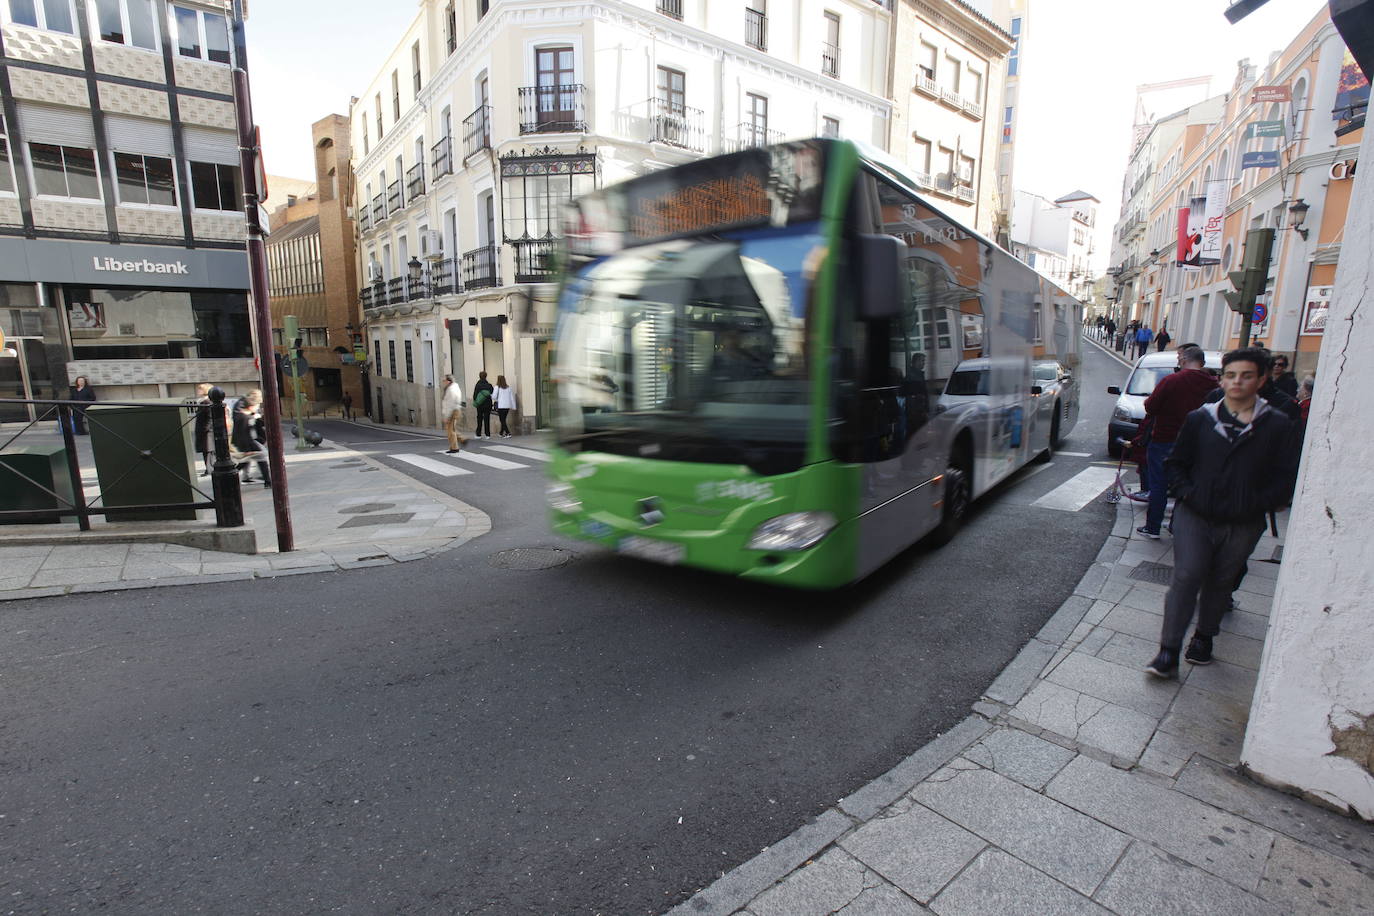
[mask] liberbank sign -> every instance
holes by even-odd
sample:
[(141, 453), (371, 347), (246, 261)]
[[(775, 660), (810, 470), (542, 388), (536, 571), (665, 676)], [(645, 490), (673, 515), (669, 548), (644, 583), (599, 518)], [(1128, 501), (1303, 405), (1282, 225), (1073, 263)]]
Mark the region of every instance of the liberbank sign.
[(193, 249), (166, 246), (126, 245), (41, 239), (35, 240), (0, 238), (0, 282), (37, 282), (80, 285), (245, 290), (250, 286), (247, 253), (243, 250)]

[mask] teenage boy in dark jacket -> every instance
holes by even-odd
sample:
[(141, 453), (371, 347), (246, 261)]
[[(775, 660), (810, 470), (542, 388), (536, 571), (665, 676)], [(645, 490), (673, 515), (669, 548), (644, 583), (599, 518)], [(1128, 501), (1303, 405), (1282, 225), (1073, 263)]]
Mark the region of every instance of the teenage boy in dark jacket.
[(1186, 345), (1177, 350), (1177, 371), (1161, 379), (1144, 403), (1146, 419), (1151, 423), (1150, 438), (1146, 453), (1150, 494), (1145, 524), (1135, 530), (1149, 539), (1158, 539), (1167, 504), (1168, 492), (1165, 486), (1165, 462), (1188, 415), (1203, 404), (1208, 394), (1217, 388), (1217, 382), (1205, 368), (1205, 352), (1194, 345)]
[(1296, 478), (1298, 455), (1295, 428), (1289, 419), (1257, 396), (1270, 368), (1266, 353), (1254, 347), (1229, 351), (1223, 359), (1222, 400), (1189, 413), (1166, 464), (1170, 490), (1177, 498), (1173, 524), (1175, 566), (1166, 600), (1159, 652), (1145, 670), (1159, 677), (1176, 677), (1183, 638), (1197, 608), (1197, 625), (1184, 657), (1190, 664), (1208, 664), (1212, 659), (1212, 645), (1237, 575), (1265, 529), (1265, 514), (1288, 504)]

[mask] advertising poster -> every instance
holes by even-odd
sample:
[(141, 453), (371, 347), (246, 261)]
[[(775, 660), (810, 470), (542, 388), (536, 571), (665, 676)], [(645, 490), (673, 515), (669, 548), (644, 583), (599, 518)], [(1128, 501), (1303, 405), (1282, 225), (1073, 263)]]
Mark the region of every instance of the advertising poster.
[(1206, 198), (1192, 198), (1189, 203), (1189, 207), (1179, 208), (1177, 263), (1186, 268), (1201, 268), (1204, 220), (1206, 208)]
[(1333, 289), (1332, 285), (1308, 287), (1304, 308), (1301, 335), (1321, 335), (1324, 331), (1329, 312), (1331, 296)]
[(1230, 178), (1211, 181), (1207, 189), (1202, 230), (1202, 240), (1200, 261), (1201, 265), (1214, 265), (1220, 263), (1222, 248), (1224, 225), (1224, 214), (1227, 201)]

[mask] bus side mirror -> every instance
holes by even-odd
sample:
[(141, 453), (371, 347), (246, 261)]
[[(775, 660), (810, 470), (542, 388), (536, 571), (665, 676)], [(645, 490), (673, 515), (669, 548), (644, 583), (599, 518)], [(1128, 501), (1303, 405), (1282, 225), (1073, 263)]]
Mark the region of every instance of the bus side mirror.
[(885, 234), (861, 234), (858, 238), (859, 299), (857, 309), (859, 316), (865, 320), (877, 320), (893, 318), (900, 314), (902, 299), (900, 284), (902, 280), (901, 266), (905, 245), (899, 238)]

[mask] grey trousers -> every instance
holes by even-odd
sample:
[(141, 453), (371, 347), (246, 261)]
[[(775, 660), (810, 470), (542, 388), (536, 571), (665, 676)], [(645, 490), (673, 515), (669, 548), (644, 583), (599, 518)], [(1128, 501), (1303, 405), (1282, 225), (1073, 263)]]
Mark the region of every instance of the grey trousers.
[(1166, 599), (1160, 645), (1165, 648), (1180, 649), (1196, 608), (1198, 620), (1195, 633), (1204, 637), (1217, 634), (1238, 574), (1266, 529), (1263, 518), (1253, 522), (1237, 523), (1209, 521), (1180, 502), (1176, 505), (1172, 521), (1174, 561), (1173, 574)]

